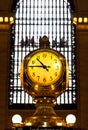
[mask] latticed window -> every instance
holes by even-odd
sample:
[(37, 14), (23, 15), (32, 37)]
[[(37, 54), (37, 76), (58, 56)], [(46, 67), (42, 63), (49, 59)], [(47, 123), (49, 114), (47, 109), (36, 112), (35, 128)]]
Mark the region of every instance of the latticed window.
[(9, 108), (32, 108), (32, 107), (34, 103), (32, 97), (26, 93), (24, 91), (21, 85), (19, 71), (20, 73), (20, 65), (25, 56), (30, 52), (34, 50), (39, 48), (39, 38), (45, 35), (49, 38), (50, 42), (50, 48), (52, 48), (62, 53), (66, 58), (68, 62), (69, 66), (69, 87), (61, 96), (57, 98), (57, 100), (56, 104), (58, 104), (61, 106), (58, 108), (64, 108), (64, 109), (68, 108), (70, 109), (75, 108), (76, 104), (76, 57), (75, 53), (76, 49), (75, 42), (75, 27), (72, 23), (72, 19), (71, 12), (72, 14), (71, 4), (67, 1), (69, 0), (20, 0), (16, 3), (15, 12), (15, 21), (13, 25), (12, 26), (11, 46), (10, 61), (10, 72), (9, 93)]

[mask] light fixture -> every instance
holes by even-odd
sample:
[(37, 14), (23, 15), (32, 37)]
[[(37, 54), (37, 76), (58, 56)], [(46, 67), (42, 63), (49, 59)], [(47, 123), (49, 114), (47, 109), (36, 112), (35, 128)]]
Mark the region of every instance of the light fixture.
[(21, 115), (17, 114), (16, 114), (12, 116), (12, 120), (13, 126), (20, 126), (18, 125), (22, 124), (22, 119)]
[(2, 17), (4, 16), (0, 16), (0, 23), (3, 24), (1, 23), (6, 23), (13, 24), (14, 22), (14, 17), (12, 16), (8, 16), (10, 17), (6, 16)]
[(57, 122), (57, 126), (62, 126), (63, 125), (62, 122)]
[(73, 19), (73, 23), (76, 24), (77, 24), (77, 17), (74, 17)]
[(73, 24), (88, 24), (88, 17), (73, 17)]
[(14, 23), (14, 17), (11, 17), (9, 18), (10, 24)]
[(74, 126), (74, 125), (76, 121), (76, 119), (75, 115), (71, 114), (68, 114), (66, 117), (66, 121), (68, 126)]
[(3, 22), (3, 17), (0, 17), (0, 22)]
[(47, 127), (47, 122), (42, 122), (45, 123), (41, 126), (43, 127)]
[(4, 22), (8, 22), (9, 21), (8, 17), (4, 17)]
[(82, 23), (83, 20), (82, 17), (79, 17), (78, 20), (79, 23)]
[(88, 22), (88, 18), (86, 17), (84, 17), (84, 21), (83, 19), (84, 23), (87, 23)]

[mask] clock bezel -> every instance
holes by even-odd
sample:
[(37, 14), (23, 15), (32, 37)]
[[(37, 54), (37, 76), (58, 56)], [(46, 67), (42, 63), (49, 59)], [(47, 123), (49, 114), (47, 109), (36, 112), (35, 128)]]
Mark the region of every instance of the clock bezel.
[[(66, 65), (65, 58), (62, 54), (55, 50), (51, 49), (38, 49), (28, 54), (24, 59), (25, 63), (24, 61), (24, 68), (25, 72), (24, 73), (27, 79), (27, 83), (32, 86), (35, 86), (36, 84), (36, 83), (31, 80), (27, 73), (27, 68), (26, 70), (27, 66), (27, 65), (29, 61), (31, 57), (32, 59), (32, 56), (40, 52), (49, 52), (54, 53), (59, 59), (60, 57), (59, 61), (60, 60), (62, 64), (62, 72), (61, 76), (57, 81), (57, 82), (56, 81), (53, 85), (57, 86), (56, 85), (57, 83), (58, 82), (60, 83), (62, 80), (62, 78), (64, 74), (66, 69)], [(38, 84), (40, 87), (45, 87), (46, 86), (47, 87), (51, 85), (40, 85)]]

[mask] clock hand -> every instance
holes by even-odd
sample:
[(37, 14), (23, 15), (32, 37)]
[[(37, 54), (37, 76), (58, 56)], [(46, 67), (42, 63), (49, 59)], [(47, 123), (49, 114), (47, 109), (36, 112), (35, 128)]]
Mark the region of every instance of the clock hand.
[(26, 67), (42, 67), (44, 66), (38, 66), (40, 65), (36, 66), (31, 66), (33, 65), (29, 66)]
[(48, 70), (47, 66), (42, 63), (38, 58), (36, 58), (40, 63), (43, 67), (45, 69), (48, 71)]
[(36, 58), (41, 64), (42, 66), (46, 66), (37, 58)]
[[(44, 67), (42, 66), (37, 65), (35, 66), (26, 66), (29, 67)], [(48, 68), (50, 68), (50, 66), (45, 66)]]

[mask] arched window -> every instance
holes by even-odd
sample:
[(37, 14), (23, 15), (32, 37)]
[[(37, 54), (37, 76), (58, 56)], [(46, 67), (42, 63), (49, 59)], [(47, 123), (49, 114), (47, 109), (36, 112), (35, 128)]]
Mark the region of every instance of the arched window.
[(11, 34), (12, 34), (11, 44), (10, 65), (10, 72), (9, 93), (9, 108), (30, 108), (32, 107), (34, 103), (31, 96), (24, 92), (24, 91), (21, 85), (19, 74), (20, 69), (20, 65), (24, 57), (30, 52), (34, 50), (39, 48), (39, 40), (40, 36), (44, 36), (45, 34), (48, 38), (49, 36), (50, 43), (50, 47), (56, 50), (61, 52), (66, 58), (68, 62), (69, 66), (69, 87), (61, 96), (57, 98), (57, 100), (56, 104), (58, 104), (61, 106), (58, 108), (65, 108), (63, 109), (70, 108), (70, 110), (72, 105), (74, 109), (76, 105), (76, 57), (75, 53), (76, 49), (75, 42), (75, 27), (72, 23), (72, 18), (71, 14), (72, 12), (71, 3), (66, 0), (20, 0), (16, 3), (15, 10), (15, 21), (13, 25), (12, 26), (12, 30)]

